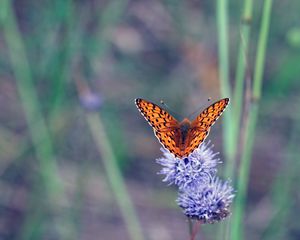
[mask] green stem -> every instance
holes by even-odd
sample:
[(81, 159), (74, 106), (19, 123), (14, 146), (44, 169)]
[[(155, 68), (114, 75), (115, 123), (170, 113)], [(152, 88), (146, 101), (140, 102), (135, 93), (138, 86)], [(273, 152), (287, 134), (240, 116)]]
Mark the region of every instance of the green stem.
[(241, 158), (240, 168), (237, 183), (237, 195), (234, 209), (233, 213), (232, 232), (232, 240), (239, 240), (244, 239), (242, 223), (243, 221), (246, 198), (247, 186), (248, 186), (249, 172), (255, 135), (256, 126), (259, 106), (259, 101), (261, 97), (262, 81), (265, 58), (266, 46), (268, 37), (272, 4), (272, 0), (265, 0), (264, 5), (261, 26), (258, 43), (258, 46), (256, 56), (256, 62), (254, 76), (254, 82), (252, 94), (251, 99), (252, 102), (249, 111), (248, 119), (246, 119), (244, 131), (245, 131), (244, 138), (244, 146)]
[[(225, 176), (232, 178), (235, 183), (235, 177), (234, 170), (236, 165), (236, 161), (238, 154), (239, 139), (243, 105), (244, 82), (246, 77), (248, 53), (250, 33), (252, 20), (253, 0), (244, 0), (244, 6), (243, 13), (241, 18), (240, 43), (237, 63), (237, 67), (235, 81), (235, 85), (233, 97), (233, 111), (234, 118), (232, 118), (233, 124), (232, 130), (233, 140), (233, 150), (234, 156), (231, 162), (226, 165), (225, 172)], [(231, 220), (227, 220), (225, 223), (220, 226), (219, 239), (230, 239), (230, 234)]]
[[(52, 140), (49, 133), (46, 122), (41, 111), (37, 94), (34, 85), (29, 62), (27, 58), (26, 52), (21, 33), (18, 28), (15, 14), (10, 0), (2, 0), (0, 3), (0, 19), (3, 29), (5, 40), (8, 48), (8, 52), (11, 62), (13, 71), (16, 79), (16, 83), (20, 99), (22, 105), (34, 148), (36, 157), (39, 162), (40, 168), (41, 182), (38, 182), (39, 189), (44, 188), (47, 195), (44, 199), (38, 199), (39, 207), (36, 202), (34, 204), (37, 209), (47, 202), (49, 205), (49, 209), (55, 211), (58, 209), (53, 209), (54, 204), (65, 199), (64, 191), (57, 168), (56, 159), (54, 152)], [(40, 224), (40, 214), (39, 210), (36, 216), (33, 212), (26, 220), (23, 228), (24, 232), (23, 239), (32, 239), (31, 234), (32, 233), (37, 231), (31, 222), (35, 220), (35, 225)], [(69, 236), (64, 233), (67, 231), (58, 228), (58, 233), (61, 239), (68, 239)], [(37, 199), (33, 198), (35, 202)]]
[[(222, 97), (231, 97), (230, 85), (229, 78), (229, 58), (228, 28), (228, 0), (217, 0), (216, 10), (217, 18), (218, 34), (219, 58), (219, 73), (220, 85), (221, 93)], [(230, 104), (223, 118), (224, 123), (223, 126), (223, 147), (225, 158), (225, 173), (228, 177), (228, 169), (233, 169), (234, 164), (233, 160), (235, 155), (234, 148), (234, 144), (235, 144), (232, 133), (233, 133), (232, 110), (233, 111), (231, 104)], [(219, 239), (224, 238), (224, 224), (221, 224), (217, 234)]]
[(51, 111), (49, 114), (50, 118), (55, 118), (59, 114), (64, 101), (66, 97), (66, 87), (68, 79), (70, 79), (71, 66), (71, 62), (74, 58), (74, 57), (78, 52), (76, 48), (77, 38), (76, 34), (81, 35), (76, 31), (76, 27), (74, 19), (75, 17), (73, 1), (69, 0), (66, 0), (61, 3), (62, 4), (61, 8), (67, 10), (61, 19), (60, 24), (65, 27), (65, 31), (62, 33), (58, 31), (55, 33), (58, 35), (64, 35), (62, 39), (58, 48), (58, 52), (54, 51), (57, 64), (56, 69), (57, 69), (52, 76), (54, 78), (53, 81), (53, 96), (49, 99), (51, 99)]
[(131, 239), (135, 240), (139, 240), (143, 239), (140, 225), (138, 221), (137, 216), (128, 193), (121, 173), (116, 163), (116, 159), (109, 143), (107, 139), (106, 130), (102, 123), (102, 121), (98, 114), (98, 113), (91, 112), (86, 114), (86, 118), (90, 131), (95, 142), (101, 155), (104, 165), (107, 177), (113, 192), (116, 200), (119, 206), (128, 229)]
[(258, 43), (258, 47), (256, 55), (256, 60), (254, 76), (253, 94), (253, 98), (259, 100), (261, 96), (262, 88), (262, 83), (264, 66), (265, 58), (266, 48), (268, 37), (269, 32), (270, 20), (271, 13), (273, 0), (265, 0), (264, 4), (262, 20), (259, 39)]
[(235, 240), (239, 239), (239, 240), (243, 239), (243, 231), (242, 222), (244, 214), (246, 194), (249, 176), (249, 171), (251, 160), (253, 144), (254, 142), (256, 125), (258, 112), (258, 106), (256, 102), (252, 107), (245, 129), (245, 138), (246, 146), (242, 154), (240, 168), (238, 177), (237, 182), (237, 194), (233, 211), (233, 216), (231, 229), (232, 233), (232, 237), (231, 239)]
[(38, 98), (34, 88), (33, 80), (31, 74), (29, 63), (26, 56), (25, 49), (22, 38), (17, 26), (15, 17), (9, 0), (2, 0), (0, 7), (4, 13), (6, 12), (5, 16), (2, 21), (5, 39), (9, 50), (9, 54), (15, 76), (17, 80), (17, 85), (21, 103), (23, 104), (24, 112), (31, 135), (37, 157), (40, 161), (41, 167), (41, 174), (48, 189), (50, 194), (54, 194), (58, 192), (62, 192), (62, 188), (60, 186), (59, 178), (53, 177), (57, 175), (57, 169), (54, 156), (52, 143), (46, 124), (45, 120), (41, 113)]
[[(233, 126), (234, 150), (235, 156), (236, 156), (240, 133), (241, 120), (242, 114), (243, 104), (244, 82), (246, 77), (246, 73), (248, 62), (247, 63), (248, 55), (249, 41), (251, 26), (252, 18), (253, 0), (244, 0), (244, 6), (243, 15), (241, 19), (242, 22), (241, 27), (241, 36), (238, 57), (237, 64), (237, 68), (235, 80), (235, 85), (233, 99), (233, 106), (234, 118), (232, 119), (234, 122)], [(233, 176), (234, 166), (235, 168), (235, 163), (227, 165), (226, 174), (227, 177)], [(235, 157), (234, 160), (237, 158)]]
[[(230, 85), (229, 80), (229, 61), (228, 46), (229, 48), (228, 39), (228, 4), (227, 0), (217, 0), (217, 20), (219, 39), (218, 45), (219, 47), (219, 74), (221, 93), (222, 97), (231, 97)], [(232, 131), (233, 127), (232, 120), (232, 108), (233, 107), (229, 106), (224, 115), (223, 119), (224, 123), (223, 132), (223, 142), (227, 144), (223, 144), (224, 148), (223, 147), (226, 160), (226, 164), (230, 164), (234, 156), (234, 142), (232, 136)]]

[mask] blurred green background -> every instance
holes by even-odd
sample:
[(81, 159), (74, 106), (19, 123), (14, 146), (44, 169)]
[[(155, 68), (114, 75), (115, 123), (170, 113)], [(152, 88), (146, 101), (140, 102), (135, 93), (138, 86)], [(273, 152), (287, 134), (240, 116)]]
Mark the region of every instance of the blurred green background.
[[(155, 174), (161, 169), (154, 160), (161, 156), (160, 145), (134, 105), (134, 99), (138, 96), (157, 103), (162, 99), (176, 112), (183, 116), (203, 109), (210, 104), (207, 99), (217, 100), (223, 97), (232, 97), (231, 106), (214, 126), (209, 137), (224, 163), (219, 166), (219, 174), (231, 179), (239, 195), (235, 204), (242, 207), (239, 214), (233, 205), (231, 218), (223, 223), (202, 226), (198, 239), (300, 239), (300, 173), (299, 145), (300, 127), (300, 2), (296, 0), (286, 1), (266, 1), (152, 0), (111, 1), (99, 0), (82, 1), (58, 0), (47, 1), (29, 0), (0, 0), (0, 216), (0, 239), (151, 239), (176, 240), (189, 239), (187, 219), (176, 204), (176, 189), (161, 182), (162, 176)], [(271, 6), (265, 46), (258, 50), (263, 32), (261, 28), (268, 2)], [(259, 66), (261, 67), (262, 91), (257, 97), (251, 90), (259, 76)], [(252, 136), (247, 136), (247, 125), (252, 119), (256, 121)], [(243, 170), (243, 156), (250, 159), (249, 170)], [(251, 15), (244, 14), (245, 4), (251, 4)], [(243, 73), (240, 78), (241, 86), (237, 87), (239, 70)], [(231, 236), (228, 232), (238, 232), (234, 226), (244, 230)], [(261, 62), (256, 57), (264, 52)], [(237, 108), (242, 112), (240, 121), (238, 113)]]

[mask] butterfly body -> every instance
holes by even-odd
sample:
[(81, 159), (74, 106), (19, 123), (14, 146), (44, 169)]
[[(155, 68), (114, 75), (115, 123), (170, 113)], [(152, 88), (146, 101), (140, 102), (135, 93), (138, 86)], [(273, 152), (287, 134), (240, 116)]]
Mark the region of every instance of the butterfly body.
[(135, 100), (139, 110), (151, 126), (153, 127), (154, 133), (162, 145), (177, 157), (181, 158), (186, 157), (191, 153), (204, 141), (208, 134), (211, 127), (227, 106), (229, 102), (229, 98), (222, 99), (208, 107), (192, 121), (186, 118), (179, 122), (165, 110), (153, 103), (140, 98)]
[(191, 123), (189, 119), (185, 118), (181, 123), (180, 121), (179, 127), (180, 133), (179, 131), (179, 136), (176, 138), (174, 139), (179, 139), (179, 141), (176, 145), (181, 151), (185, 151), (184, 150), (189, 141), (188, 140), (190, 134), (189, 134), (191, 130)]

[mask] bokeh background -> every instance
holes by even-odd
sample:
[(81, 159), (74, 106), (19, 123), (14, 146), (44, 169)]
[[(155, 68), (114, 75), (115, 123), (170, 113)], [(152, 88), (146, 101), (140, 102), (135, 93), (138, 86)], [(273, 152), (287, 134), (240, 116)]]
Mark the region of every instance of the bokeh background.
[[(233, 99), (232, 103), (241, 102), (242, 121), (235, 124), (240, 134), (234, 159), (229, 159), (230, 120), (239, 118), (229, 108), (212, 129), (209, 138), (223, 161), (218, 170), (223, 179), (230, 178), (236, 190), (242, 180), (247, 185), (244, 212), (239, 228), (244, 229), (244, 239), (300, 239), (300, 193), (299, 189), (300, 173), (299, 145), (300, 121), (300, 32), (299, 1), (255, 1), (249, 18), (243, 18), (244, 5), (253, 1), (167, 0), (110, 0), (71, 1), (67, 0), (1, 0), (0, 5), (0, 230), (0, 239), (150, 239), (176, 240), (189, 239), (188, 223), (175, 201), (177, 194), (176, 189), (162, 182), (162, 176), (155, 174), (161, 169), (154, 160), (161, 156), (160, 147), (150, 128), (135, 108), (134, 99), (139, 96), (157, 103), (163, 99), (175, 113), (175, 117), (188, 116), (192, 117), (210, 104), (207, 100), (215, 101), (228, 94)], [(249, 181), (247, 171), (240, 180), (239, 176), (242, 156), (248, 143), (245, 131), (253, 102), (258, 108), (256, 126), (250, 146)], [(198, 235), (199, 239), (235, 239), (223, 234), (225, 229), (230, 229), (236, 213), (233, 206), (231, 217), (222, 223), (202, 226)], [(265, 52), (262, 64), (262, 90), (260, 99), (251, 99), (251, 90), (257, 67), (257, 52)], [(261, 25), (267, 2), (272, 2), (265, 49), (258, 51)], [(235, 99), (237, 68), (240, 62), (244, 63), (243, 85), (240, 89), (241, 97)], [(234, 169), (230, 176), (226, 169), (230, 161)]]

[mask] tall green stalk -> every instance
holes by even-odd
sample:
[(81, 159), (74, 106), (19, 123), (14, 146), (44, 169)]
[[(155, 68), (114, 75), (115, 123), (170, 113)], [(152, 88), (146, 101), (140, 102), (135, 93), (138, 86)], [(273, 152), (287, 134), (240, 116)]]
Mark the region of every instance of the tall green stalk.
[[(142, 240), (143, 236), (140, 224), (129, 194), (126, 187), (122, 174), (117, 163), (117, 159), (111, 145), (103, 122), (98, 113), (92, 112), (88, 112), (86, 115), (86, 119), (92, 136), (101, 156), (105, 169), (107, 179), (121, 212), (129, 233), (130, 239), (137, 240)], [(97, 72), (99, 68), (98, 61), (92, 61), (95, 57), (101, 60), (110, 47), (110, 41), (107, 40), (108, 32), (119, 23), (127, 5), (128, 1), (113, 0), (108, 2), (104, 9), (102, 5), (99, 11), (96, 35), (93, 39), (94, 41), (92, 45), (96, 47), (96, 51), (88, 51), (91, 68), (90, 72)], [(77, 86), (79, 94), (81, 94), (80, 84)], [(92, 64), (97, 62), (97, 66)], [(78, 84), (82, 80), (78, 79)], [(77, 74), (80, 74), (76, 68)], [(81, 87), (85, 88), (88, 86), (83, 86)], [(84, 37), (82, 41), (86, 40)]]
[[(234, 180), (235, 178), (234, 169), (236, 165), (237, 150), (239, 145), (239, 140), (243, 102), (244, 84), (247, 66), (248, 50), (249, 44), (249, 40), (252, 18), (253, 0), (244, 0), (244, 6), (243, 13), (241, 19), (240, 40), (237, 64), (237, 69), (236, 73), (234, 89), (232, 105), (232, 113), (234, 117), (231, 118), (232, 123), (232, 127), (233, 149), (233, 159), (226, 164), (225, 172), (225, 176), (230, 178)], [(223, 223), (220, 228), (219, 231), (218, 239), (230, 239), (230, 231), (231, 223), (230, 219)]]
[(56, 163), (51, 138), (50, 138), (45, 120), (41, 112), (37, 95), (34, 90), (34, 86), (29, 64), (26, 56), (25, 49), (22, 38), (17, 26), (15, 16), (12, 9), (11, 2), (8, 0), (3, 0), (0, 5), (1, 13), (1, 20), (4, 31), (4, 35), (8, 49), (13, 71), (17, 81), (17, 85), (21, 102), (23, 106), (24, 112), (35, 149), (35, 151), (37, 158), (40, 162), (41, 175), (50, 195), (52, 194), (63, 193), (58, 175)]
[[(0, 19), (3, 29), (5, 40), (8, 48), (8, 52), (12, 65), (12, 69), (16, 79), (16, 83), (21, 103), (22, 104), (27, 124), (34, 148), (36, 157), (39, 163), (40, 167), (41, 182), (37, 181), (39, 188), (44, 188), (47, 195), (46, 195), (45, 199), (38, 199), (40, 205), (38, 205), (35, 198), (33, 198), (35, 202), (31, 204), (38, 208), (46, 202), (50, 203), (49, 208), (54, 206), (55, 203), (65, 198), (64, 194), (64, 190), (57, 170), (56, 159), (51, 138), (47, 126), (46, 122), (40, 109), (39, 101), (35, 89), (29, 62), (27, 58), (22, 36), (18, 28), (16, 18), (13, 9), (12, 4), (10, 0), (2, 0), (0, 3)], [(41, 212), (38, 212), (39, 216), (34, 216), (34, 213), (30, 214), (26, 220), (23, 228), (24, 234), (21, 239), (32, 239), (31, 234), (37, 231), (36, 226), (40, 225)], [(57, 231), (61, 239), (71, 239), (75, 236), (70, 237), (65, 234), (66, 230), (60, 231), (63, 229), (58, 228)]]
[[(73, 1), (69, 0), (55, 2), (54, 5), (59, 5), (54, 8), (54, 11), (65, 11), (60, 13), (61, 16), (59, 24), (65, 28), (65, 30), (63, 33), (57, 29), (56, 35), (62, 35), (60, 43), (56, 50), (53, 54), (54, 63), (58, 64), (54, 67), (55, 71), (50, 76), (54, 79), (51, 79), (53, 83), (53, 88), (51, 100), (51, 107), (50, 118), (55, 118), (60, 112), (62, 104), (66, 97), (66, 88), (67, 83), (71, 76), (71, 62), (74, 57), (78, 52), (75, 47), (77, 42), (77, 38), (78, 38), (75, 34), (81, 35), (76, 31), (75, 18), (76, 14), (75, 12)], [(55, 12), (54, 15), (55, 18)]]
[(264, 2), (262, 18), (261, 27), (259, 35), (258, 46), (256, 54), (253, 89), (252, 91), (250, 107), (247, 120), (246, 118), (244, 132), (244, 146), (241, 158), (239, 173), (237, 181), (237, 195), (235, 203), (232, 225), (232, 240), (239, 240), (244, 239), (243, 228), (243, 222), (246, 198), (247, 187), (248, 183), (250, 166), (255, 135), (256, 126), (259, 106), (259, 102), (261, 97), (262, 82), (264, 65), (265, 59), (266, 48), (269, 30), (272, 5), (273, 0), (266, 0)]
[[(237, 62), (237, 66), (235, 80), (235, 85), (233, 97), (233, 110), (234, 118), (232, 118), (233, 123), (234, 121), (233, 127), (234, 149), (235, 156), (234, 161), (236, 158), (240, 132), (241, 120), (243, 106), (244, 86), (244, 82), (247, 74), (246, 74), (248, 62), (248, 53), (250, 33), (252, 20), (253, 0), (245, 0), (244, 5), (243, 14), (241, 19), (240, 40), (238, 56)], [(233, 177), (234, 167), (235, 167), (235, 163), (233, 164), (226, 164), (226, 176)]]
[(98, 149), (105, 167), (106, 175), (111, 187), (113, 193), (122, 213), (124, 219), (131, 239), (136, 240), (142, 240), (143, 238), (141, 227), (138, 221), (137, 216), (128, 192), (127, 191), (122, 175), (117, 165), (115, 157), (107, 136), (105, 127), (103, 126), (102, 121), (98, 113), (91, 112), (86, 114), (86, 118), (90, 131)]
[[(229, 46), (228, 41), (228, 0), (217, 0), (217, 4), (216, 8), (217, 14), (218, 37), (219, 43), (218, 41), (219, 51), (219, 77), (220, 81), (221, 93), (222, 97), (231, 97), (230, 85), (229, 78), (229, 57), (228, 50)], [(224, 123), (223, 132), (223, 139), (224, 145), (224, 151), (226, 160), (226, 164), (230, 164), (234, 156), (234, 144), (232, 132), (233, 127), (232, 120), (232, 107), (229, 105), (228, 109), (224, 115), (223, 119)]]
[[(230, 83), (229, 78), (229, 61), (228, 24), (228, 0), (217, 0), (216, 10), (217, 20), (218, 33), (219, 65), (219, 72), (220, 88), (222, 97), (231, 97)], [(232, 114), (233, 110), (232, 105), (231, 103), (224, 115), (223, 120), (224, 121), (223, 128), (223, 149), (225, 156), (225, 168), (233, 168), (234, 163), (233, 162), (235, 153), (234, 152), (234, 141), (232, 133), (233, 133)], [(218, 235), (217, 233), (219, 239), (225, 239), (225, 223), (221, 223), (219, 226)], [(225, 174), (229, 171), (225, 170)]]

